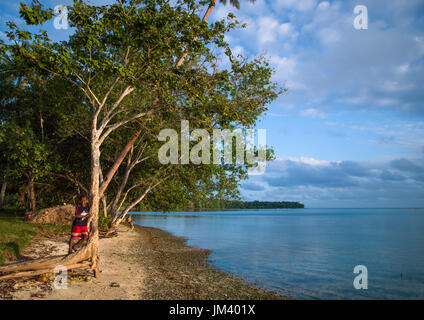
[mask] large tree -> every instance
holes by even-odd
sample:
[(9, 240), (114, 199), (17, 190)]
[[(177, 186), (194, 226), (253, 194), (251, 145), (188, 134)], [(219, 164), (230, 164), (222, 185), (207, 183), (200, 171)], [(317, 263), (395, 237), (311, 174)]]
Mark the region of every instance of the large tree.
[[(9, 22), (8, 43), (2, 43), (1, 54), (4, 67), (16, 62), (28, 72), (64, 81), (71, 91), (80, 91), (78, 115), (82, 115), (80, 126), (87, 131), (90, 161), (90, 241), (84, 249), (64, 258), (42, 261), (37, 264), (20, 264), (6, 270), (14, 271), (47, 268), (60, 263), (68, 266), (89, 258), (96, 275), (98, 268), (98, 216), (100, 199), (104, 196), (110, 182), (127, 154), (132, 155), (127, 160), (127, 166), (131, 164), (134, 156), (140, 154), (138, 147), (148, 143), (150, 156), (155, 154), (159, 145), (152, 140), (161, 128), (179, 128), (182, 119), (190, 120), (190, 124), (210, 131), (215, 128), (252, 127), (271, 101), (280, 93), (270, 80), (272, 71), (265, 60), (258, 58), (251, 61), (234, 58), (228, 45), (224, 40), (225, 33), (239, 25), (232, 14), (228, 19), (209, 24), (198, 16), (199, 4), (209, 4), (209, 12), (216, 1), (205, 1), (183, 0), (173, 4), (163, 0), (141, 0), (137, 1), (120, 1), (114, 5), (94, 6), (82, 1), (74, 1), (74, 5), (68, 8), (68, 21), (74, 32), (67, 41), (52, 42), (45, 31), (34, 35)], [(196, 183), (201, 184), (194, 165), (159, 165), (157, 158), (151, 156), (146, 160), (147, 165), (138, 170), (135, 185), (140, 184), (140, 189), (128, 204), (129, 210), (154, 188), (176, 174), (178, 184), (194, 187)], [(29, 24), (41, 24), (52, 17), (52, 9), (44, 9), (37, 0), (31, 6), (21, 5), (21, 16)], [(210, 171), (208, 183), (224, 175), (244, 175), (243, 167), (235, 165), (203, 167), (204, 172)], [(124, 146), (115, 159), (107, 161), (100, 159), (103, 149), (114, 150), (113, 146)], [(226, 69), (220, 68), (217, 52), (222, 53), (229, 58), (230, 67)], [(119, 135), (132, 138), (122, 140)], [(6, 74), (14, 70), (3, 69)], [(179, 63), (182, 56), (185, 63)]]

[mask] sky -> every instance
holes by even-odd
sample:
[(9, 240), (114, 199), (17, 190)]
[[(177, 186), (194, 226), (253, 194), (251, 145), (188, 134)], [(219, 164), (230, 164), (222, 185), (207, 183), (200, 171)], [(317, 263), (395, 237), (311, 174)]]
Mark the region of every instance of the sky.
[[(274, 147), (276, 160), (268, 164), (264, 174), (251, 177), (242, 183), (241, 193), (244, 200), (289, 201), (300, 201), (310, 208), (351, 207), (424, 207), (424, 0), (362, 0), (358, 1), (278, 0), (271, 1), (257, 0), (254, 4), (241, 0), (240, 11), (228, 5), (218, 4), (211, 14), (210, 22), (224, 18), (232, 11), (239, 21), (246, 24), (246, 28), (231, 31), (226, 37), (234, 54), (251, 59), (264, 54), (275, 71), (273, 80), (289, 91), (269, 106), (268, 112), (260, 119), (257, 128), (266, 129), (267, 144)], [(4, 38), (5, 22), (11, 20), (23, 25), (18, 15), (19, 3), (0, 0), (0, 38)], [(354, 25), (355, 15), (354, 8), (358, 5), (366, 6), (368, 15), (368, 28), (357, 30)], [(57, 30), (50, 24), (47, 28), (53, 40), (65, 39), (72, 30)], [(40, 1), (51, 7), (72, 2), (59, 0)]]

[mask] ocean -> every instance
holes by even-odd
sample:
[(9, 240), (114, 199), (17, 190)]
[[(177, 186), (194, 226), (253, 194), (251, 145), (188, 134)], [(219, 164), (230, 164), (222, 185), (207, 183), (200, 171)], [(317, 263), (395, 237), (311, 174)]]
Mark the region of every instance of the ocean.
[[(249, 283), (284, 294), (296, 299), (424, 299), (424, 209), (264, 209), (260, 210), (241, 210), (202, 212), (146, 213), (132, 213), (134, 222), (139, 225), (159, 228), (175, 235), (187, 238), (187, 245), (212, 250), (209, 261), (214, 267), (244, 278)], [(353, 273), (356, 266), (361, 266), (357, 273)]]

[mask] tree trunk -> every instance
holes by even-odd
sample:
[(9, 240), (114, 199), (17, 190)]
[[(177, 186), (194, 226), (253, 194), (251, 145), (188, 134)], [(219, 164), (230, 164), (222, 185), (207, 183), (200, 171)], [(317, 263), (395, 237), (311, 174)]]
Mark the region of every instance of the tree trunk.
[[(100, 200), (99, 191), (100, 163), (100, 149), (98, 135), (95, 125), (96, 122), (93, 119), (93, 124), (91, 140), (91, 176), (90, 197), (90, 209), (89, 228), (90, 234), (88, 244), (76, 252), (63, 256), (45, 258), (21, 262), (0, 266), (0, 273), (35, 271), (45, 272), (47, 270), (54, 269), (57, 265), (61, 265), (72, 268), (77, 264), (89, 260), (95, 277), (99, 277), (99, 242), (98, 219), (99, 204)], [(28, 272), (20, 275), (14, 275), (15, 277), (24, 276), (29, 276), (32, 274)]]
[[(100, 196), (103, 208), (103, 215), (106, 219), (107, 215), (107, 205), (106, 194), (105, 196), (104, 194)], [(99, 179), (100, 186), (103, 181), (103, 176), (101, 168), (100, 167), (99, 174)]]
[(131, 164), (130, 157), (131, 159), (131, 155), (130, 153), (127, 165), (125, 169), (124, 175), (120, 185), (118, 189), (114, 199), (112, 202), (109, 213), (111, 217), (115, 218), (117, 214), (116, 209), (119, 201), (127, 183), (131, 169), (132, 165)]
[[(210, 14), (216, 3), (216, 0), (213, 0), (209, 6), (202, 20), (202, 21), (207, 22), (208, 19)], [(177, 63), (176, 67), (179, 68), (182, 64), (186, 58), (188, 54), (187, 50), (179, 60)], [(198, 38), (198, 36), (197, 36), (192, 40), (196, 41)]]
[(110, 224), (110, 228), (108, 232), (108, 233), (112, 233), (117, 229), (118, 225), (123, 222), (128, 212), (133, 208), (140, 202), (141, 202), (150, 190), (152, 190), (152, 187), (148, 187), (139, 198), (138, 198), (130, 204), (130, 205), (126, 207), (120, 215), (119, 216), (117, 212), (114, 216)]
[(99, 273), (98, 269), (99, 263), (99, 242), (98, 221), (98, 217), (100, 197), (99, 187), (100, 171), (100, 148), (98, 138), (98, 133), (95, 127), (95, 123), (98, 121), (94, 121), (94, 128), (92, 128), (91, 147), (91, 175), (90, 198), (90, 219), (89, 231), (90, 237), (89, 242), (87, 245), (90, 249), (91, 256), (90, 257), (92, 263), (92, 267), (91, 267), (94, 272), (95, 277), (98, 277)]
[(0, 211), (3, 207), (3, 206), (5, 195), (7, 184), (6, 180), (3, 180), (3, 181), (0, 192)]
[(106, 219), (108, 215), (107, 208), (107, 203), (106, 196), (102, 196), (103, 213), (103, 214)]
[(125, 158), (128, 153), (141, 133), (141, 130), (138, 130), (133, 137), (127, 144), (121, 152), (121, 153), (109, 171), (105, 179), (102, 184), (99, 194), (102, 197), (109, 184), (112, 178)]
[[(14, 279), (19, 278), (28, 277), (32, 277), (38, 275), (50, 273), (54, 272), (55, 269), (49, 268), (51, 269), (44, 269), (32, 271), (28, 271), (9, 274), (4, 276), (0, 276), (0, 280)], [(85, 262), (67, 265), (66, 267), (67, 271), (74, 269), (87, 267), (91, 263), (88, 261)]]
[(0, 266), (0, 273), (11, 272), (16, 272), (36, 270), (54, 269), (56, 266), (61, 265), (67, 267), (90, 259), (92, 255), (92, 250), (93, 246), (85, 246), (80, 250), (76, 252), (69, 255), (53, 257), (43, 258), (35, 260), (31, 260), (19, 262), (11, 264)]

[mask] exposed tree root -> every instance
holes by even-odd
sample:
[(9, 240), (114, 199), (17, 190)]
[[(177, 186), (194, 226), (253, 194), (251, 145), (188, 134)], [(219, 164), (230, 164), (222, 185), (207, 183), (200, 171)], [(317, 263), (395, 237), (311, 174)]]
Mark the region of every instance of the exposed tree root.
[[(13, 273), (7, 275), (1, 276), (0, 277), (0, 281), (3, 280), (14, 279), (18, 278), (31, 277), (35, 276), (54, 272), (54, 268), (52, 269), (46, 269), (33, 271), (29, 271)], [(86, 262), (69, 265), (68, 264), (67, 269), (68, 271), (74, 269), (82, 268), (90, 266), (91, 262), (87, 261)]]
[(68, 255), (58, 256), (14, 263), (2, 266), (0, 266), (0, 273), (8, 273), (13, 272), (13, 274), (4, 275), (0, 276), (0, 280), (31, 276), (52, 272), (57, 265), (65, 266), (68, 270), (91, 265), (91, 269), (93, 270), (95, 275), (98, 274), (98, 265), (97, 258), (92, 258), (98, 253), (95, 253), (93, 243), (89, 242), (88, 244), (78, 251)]
[(100, 231), (99, 234), (100, 239), (105, 238), (109, 238), (116, 237), (118, 235), (117, 230), (118, 229), (110, 229), (106, 231)]

